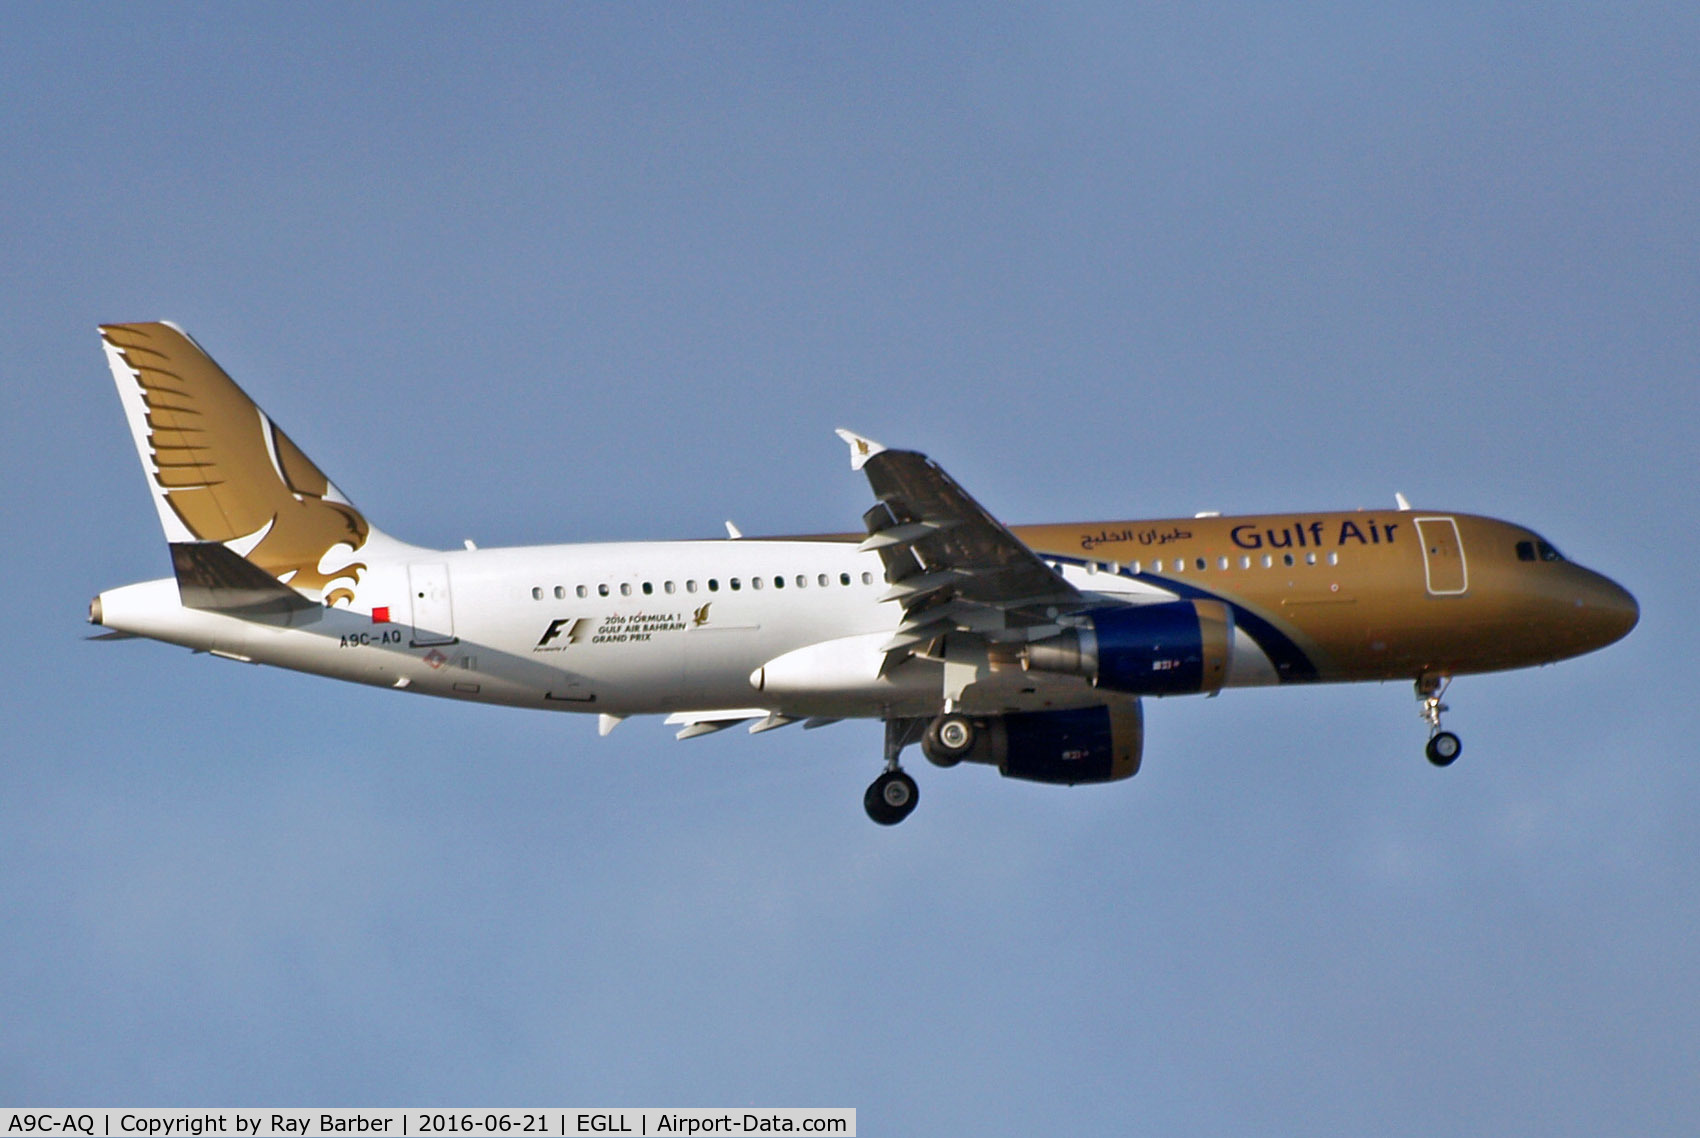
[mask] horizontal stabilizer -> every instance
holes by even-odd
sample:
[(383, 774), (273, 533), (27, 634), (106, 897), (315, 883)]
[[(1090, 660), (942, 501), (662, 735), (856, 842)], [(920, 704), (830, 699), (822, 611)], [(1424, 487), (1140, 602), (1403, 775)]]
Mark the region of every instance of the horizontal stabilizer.
[(720, 731), (752, 719), (765, 718), (771, 714), (767, 709), (710, 709), (706, 710), (673, 713), (666, 718), (665, 723), (671, 726), (683, 726), (676, 734), (677, 739), (688, 739)]
[(324, 608), (277, 579), (253, 563), (218, 542), (172, 542), (170, 546), (181, 602), (185, 607), (222, 613), (249, 619), (293, 621), (294, 616), (310, 614), (315, 621)]

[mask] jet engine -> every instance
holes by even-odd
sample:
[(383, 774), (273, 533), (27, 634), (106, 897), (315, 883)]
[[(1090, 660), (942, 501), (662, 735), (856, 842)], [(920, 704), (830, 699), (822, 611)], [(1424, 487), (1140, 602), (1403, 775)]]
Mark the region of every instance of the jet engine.
[(932, 721), (922, 739), (922, 751), (938, 766), (952, 766), (964, 760), (995, 765), (1005, 777), (1063, 785), (1106, 782), (1132, 777), (1139, 769), (1143, 743), (1142, 710), (1138, 699), (1117, 699), (1113, 705), (1067, 710), (1010, 713), (980, 717), (948, 712)]
[(1024, 670), (1084, 676), (1100, 689), (1139, 695), (1167, 695), (1219, 691), (1228, 676), (1234, 629), (1232, 613), (1224, 603), (1210, 600), (1182, 600), (1141, 605), (1116, 605), (1088, 611), (1082, 625), (1025, 646), (1020, 657)]

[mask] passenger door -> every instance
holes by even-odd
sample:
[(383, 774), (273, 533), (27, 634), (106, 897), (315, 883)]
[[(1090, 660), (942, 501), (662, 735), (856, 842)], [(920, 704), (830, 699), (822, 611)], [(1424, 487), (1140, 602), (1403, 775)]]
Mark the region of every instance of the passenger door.
[(1418, 517), (1414, 521), (1423, 544), (1427, 592), (1431, 595), (1438, 596), (1460, 595), (1468, 590), (1467, 566), (1461, 540), (1455, 519), (1451, 517)]

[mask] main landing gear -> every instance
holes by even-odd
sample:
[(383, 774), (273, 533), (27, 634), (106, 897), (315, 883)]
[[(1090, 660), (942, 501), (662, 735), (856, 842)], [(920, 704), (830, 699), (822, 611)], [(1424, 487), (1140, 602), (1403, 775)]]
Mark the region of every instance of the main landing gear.
[(1461, 755), (1462, 745), (1458, 735), (1442, 729), (1440, 716), (1450, 708), (1442, 702), (1442, 698), (1451, 681), (1451, 676), (1425, 676), (1416, 681), (1416, 694), (1422, 705), (1421, 715), (1430, 726), (1430, 736), (1425, 749), (1428, 760), (1437, 767), (1448, 767)]
[(913, 778), (899, 767), (886, 770), (869, 786), (864, 796), (864, 807), (869, 817), (878, 824), (889, 826), (901, 822), (912, 812), (918, 802), (918, 787)]
[(899, 766), (899, 756), (903, 747), (917, 739), (925, 728), (926, 721), (913, 719), (886, 719), (885, 724), (885, 770), (867, 789), (864, 796), (864, 807), (870, 819), (880, 825), (891, 826), (903, 821), (918, 805), (919, 793), (917, 783)]
[(948, 711), (931, 719), (918, 718), (885, 720), (885, 753), (886, 769), (868, 788), (864, 797), (864, 806), (870, 818), (880, 825), (895, 825), (911, 813), (919, 800), (916, 782), (899, 766), (899, 755), (905, 746), (918, 742), (924, 755), (935, 765), (948, 768), (956, 765), (973, 752), (980, 739), (981, 729), (971, 717)]
[(948, 768), (956, 765), (973, 750), (977, 740), (973, 722), (966, 716), (954, 713), (947, 713), (937, 717), (928, 725), (921, 739), (922, 751), (931, 762), (938, 766)]

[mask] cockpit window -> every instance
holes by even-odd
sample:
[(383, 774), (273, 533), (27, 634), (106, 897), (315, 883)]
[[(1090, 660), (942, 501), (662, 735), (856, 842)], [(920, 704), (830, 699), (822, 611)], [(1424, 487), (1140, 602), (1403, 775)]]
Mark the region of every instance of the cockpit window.
[(1544, 541), (1537, 542), (1537, 547), (1541, 560), (1551, 562), (1561, 562), (1565, 560), (1563, 556), (1555, 547)]
[(1518, 560), (1531, 563), (1537, 559), (1534, 541), (1520, 541), (1515, 544)]
[(1518, 560), (1528, 562), (1540, 561), (1553, 562), (1562, 562), (1566, 558), (1554, 547), (1544, 540), (1526, 541), (1515, 543)]

